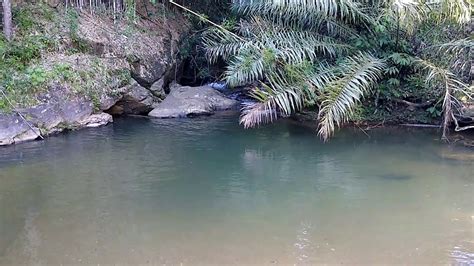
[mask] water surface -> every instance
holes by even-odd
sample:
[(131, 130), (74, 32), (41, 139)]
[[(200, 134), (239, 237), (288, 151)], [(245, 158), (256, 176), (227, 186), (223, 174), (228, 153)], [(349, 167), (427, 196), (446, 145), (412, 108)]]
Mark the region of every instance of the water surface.
[(235, 117), (211, 117), (207, 118), (172, 120), (120, 119), (110, 126), (58, 135), (41, 142), (27, 143), (0, 149), (0, 264), (144, 264), (318, 264), (381, 264), (417, 263), (434, 264), (474, 264), (474, 171), (473, 150), (441, 144), (436, 131), (390, 129), (369, 131), (370, 138), (360, 131), (341, 131), (328, 143), (322, 144), (312, 129), (289, 122), (283, 122), (253, 130), (241, 130)]

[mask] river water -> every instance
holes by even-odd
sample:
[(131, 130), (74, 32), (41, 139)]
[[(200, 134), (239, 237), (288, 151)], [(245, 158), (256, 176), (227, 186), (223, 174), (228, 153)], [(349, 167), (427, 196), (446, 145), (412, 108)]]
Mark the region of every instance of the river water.
[(439, 143), (437, 131), (386, 129), (368, 131), (368, 136), (360, 130), (342, 130), (329, 143), (323, 144), (310, 128), (286, 121), (252, 130), (244, 130), (238, 125), (236, 116), (174, 120), (118, 119), (113, 125), (63, 134), (45, 140), (0, 149), (0, 265), (91, 264), (213, 264), (218, 265), (241, 264), (418, 264), (474, 264), (474, 150)]

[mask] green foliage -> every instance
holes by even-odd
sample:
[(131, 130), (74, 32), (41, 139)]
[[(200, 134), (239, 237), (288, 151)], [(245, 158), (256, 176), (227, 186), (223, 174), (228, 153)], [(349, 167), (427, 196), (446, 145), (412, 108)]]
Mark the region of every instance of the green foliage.
[[(73, 9), (69, 9), (65, 16), (59, 15), (46, 5), (40, 4), (18, 6), (15, 11), (14, 22), (18, 29), (15, 39), (9, 43), (0, 35), (0, 85), (4, 90), (15, 107), (28, 107), (39, 103), (37, 97), (53, 86), (67, 87), (69, 92), (86, 96), (98, 106), (100, 95), (111, 92), (116, 88), (126, 85), (130, 79), (129, 69), (117, 70), (110, 70), (110, 67), (97, 60), (90, 64), (87, 60), (88, 56), (84, 56), (84, 66), (78, 69), (71, 60), (66, 57), (64, 62), (59, 63), (55, 60), (44, 60), (43, 57), (55, 59), (49, 53), (58, 49), (56, 37), (61, 35), (64, 41), (64, 35), (45, 27), (47, 23), (56, 23), (54, 29), (59, 31), (61, 26), (69, 30), (69, 35), (73, 42), (75, 49), (68, 49), (69, 53), (85, 52), (88, 48), (87, 44), (79, 39), (79, 14)], [(12, 107), (0, 96), (0, 110), (7, 111)]]
[(125, 17), (130, 21), (135, 22), (137, 18), (136, 9), (136, 5), (135, 0), (125, 0)]
[(434, 118), (436, 118), (441, 117), (442, 113), (442, 109), (437, 106), (433, 106), (426, 109), (426, 110), (429, 115), (429, 117)]
[(45, 70), (43, 68), (39, 67), (31, 67), (33, 68), (28, 68), (26, 72), (29, 79), (31, 85), (35, 87), (37, 87), (44, 84), (47, 80), (47, 74)]
[(235, 10), (252, 17), (247, 21), (242, 21), (237, 29), (242, 38), (220, 31), (209, 31), (204, 40), (208, 56), (212, 62), (221, 57), (228, 60), (229, 64), (225, 74), (227, 83), (231, 86), (240, 86), (259, 80), (261, 85), (253, 89), (251, 96), (259, 101), (245, 108), (240, 121), (246, 128), (275, 120), (278, 116), (288, 116), (306, 106), (320, 105), (321, 138), (328, 139), (337, 125), (347, 120), (347, 115), (379, 77), (385, 62), (365, 53), (354, 54), (354, 46), (347, 42), (347, 38), (357, 38), (356, 30), (352, 27), (351, 23), (369, 23), (370, 19), (362, 10), (359, 4), (348, 1), (300, 1), (296, 2), (260, 1), (240, 1)]
[(385, 62), (370, 55), (359, 54), (345, 59), (341, 66), (341, 72), (344, 74), (339, 78), (327, 84), (325, 89), (326, 91), (322, 97), (320, 112), (321, 125), (319, 133), (324, 139), (328, 139), (333, 134), (335, 127), (348, 120), (352, 111), (360, 100), (361, 100), (380, 78), (385, 66)]
[(13, 15), (13, 19), (15, 23), (22, 32), (27, 32), (33, 29), (36, 25), (33, 14), (29, 8), (16, 8), (18, 9), (14, 9)]
[(79, 16), (78, 12), (74, 9), (69, 9), (67, 12), (67, 18), (69, 26), (69, 32), (72, 42), (75, 52), (87, 53), (90, 49), (90, 47), (88, 43), (79, 37)]
[[(472, 61), (472, 40), (468, 38), (439, 45), (453, 38), (446, 33), (445, 27), (449, 26), (452, 33), (463, 27), (462, 23), (471, 20), (465, 15), (472, 12), (471, 4), (463, 0), (441, 0), (436, 3), (421, 1), (390, 0), (383, 1), (321, 0), (240, 0), (234, 2), (234, 10), (246, 18), (233, 27), (226, 27), (227, 31), (211, 28), (203, 38), (209, 60), (214, 63), (223, 58), (228, 64), (224, 77), (230, 86), (240, 86), (248, 84), (261, 83), (250, 93), (258, 102), (245, 108), (240, 121), (247, 127), (251, 127), (274, 120), (315, 104), (319, 107), (320, 125), (319, 133), (325, 140), (334, 132), (335, 128), (351, 118), (359, 103), (365, 95), (367, 99), (365, 106), (375, 113), (386, 113), (407, 100), (424, 101), (434, 104), (422, 110), (426, 116), (435, 117), (439, 116), (439, 98), (444, 97), (443, 111), (444, 119), (451, 117), (454, 109), (447, 104), (446, 97), (454, 100), (457, 96), (446, 91), (463, 91), (467, 97), (472, 97), (454, 73), (462, 75), (468, 72)], [(433, 52), (425, 52), (427, 45), (439, 46), (437, 50), (453, 55), (440, 64), (445, 68), (437, 68), (437, 72), (451, 68), (458, 70), (441, 78), (436, 78), (437, 82), (425, 82), (425, 74), (418, 66), (419, 58), (429, 58), (435, 61), (444, 58)], [(303, 63), (311, 65), (309, 72), (299, 71), (286, 71)], [(441, 81), (447, 81), (449, 88), (443, 88)]]

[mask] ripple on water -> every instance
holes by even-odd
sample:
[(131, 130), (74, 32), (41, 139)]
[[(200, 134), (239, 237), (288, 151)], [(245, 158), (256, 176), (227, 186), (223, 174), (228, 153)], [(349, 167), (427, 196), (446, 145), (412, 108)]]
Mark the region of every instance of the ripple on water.
[(468, 251), (460, 247), (454, 247), (454, 249), (451, 253), (450, 255), (452, 259), (456, 264), (461, 265), (474, 265), (474, 253)]

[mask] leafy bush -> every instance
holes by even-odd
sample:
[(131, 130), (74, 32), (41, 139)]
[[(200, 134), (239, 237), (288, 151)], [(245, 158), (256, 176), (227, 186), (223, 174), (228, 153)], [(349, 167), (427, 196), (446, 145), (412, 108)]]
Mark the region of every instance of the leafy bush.
[(231, 87), (259, 83), (250, 94), (259, 102), (246, 106), (240, 121), (247, 128), (275, 120), (278, 116), (287, 116), (304, 108), (316, 104), (319, 109), (320, 128), (319, 133), (326, 141), (338, 126), (349, 119), (364, 96), (375, 99), (375, 107), (381, 101), (405, 102), (412, 98), (418, 100), (427, 96), (434, 102), (429, 114), (436, 114), (437, 103), (441, 102), (445, 130), (455, 113), (461, 111), (456, 97), (460, 94), (471, 96), (472, 91), (461, 81), (463, 77), (461, 71), (455, 71), (455, 65), (465, 70), (471, 61), (467, 58), (460, 56), (459, 47), (463, 46), (465, 52), (473, 47), (472, 38), (451, 43), (450, 48), (444, 47), (457, 55), (447, 60), (439, 60), (439, 57), (422, 51), (432, 49), (441, 41), (450, 40), (439, 35), (437, 39), (424, 38), (422, 28), (441, 32), (448, 26), (459, 31), (471, 17), (465, 15), (472, 12), (472, 7), (463, 0), (441, 0), (436, 2), (393, 0), (389, 1), (315, 0), (300, 1), (296, 0), (283, 1), (275, 0), (234, 0), (234, 9), (245, 18), (232, 30), (217, 28), (209, 30), (204, 40), (209, 60), (214, 63), (223, 58), (228, 64), (224, 78)]

